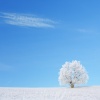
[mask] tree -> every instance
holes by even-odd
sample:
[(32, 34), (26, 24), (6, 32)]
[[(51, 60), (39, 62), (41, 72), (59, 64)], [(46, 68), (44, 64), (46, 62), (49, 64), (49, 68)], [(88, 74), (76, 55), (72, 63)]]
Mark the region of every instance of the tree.
[(60, 84), (60, 85), (64, 85), (69, 84), (71, 88), (74, 88), (74, 85), (77, 84), (82, 84), (86, 83), (88, 79), (88, 75), (85, 69), (80, 63), (80, 61), (75, 61), (77, 60), (70, 62), (65, 62), (65, 64), (61, 66), (63, 67), (60, 69), (59, 78), (58, 77)]

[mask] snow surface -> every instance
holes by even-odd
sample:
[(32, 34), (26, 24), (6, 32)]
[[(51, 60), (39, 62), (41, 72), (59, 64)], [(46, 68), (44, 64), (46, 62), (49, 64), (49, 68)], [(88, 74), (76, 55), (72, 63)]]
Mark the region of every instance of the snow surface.
[(72, 88), (64, 88), (66, 87), (62, 88), (5, 88), (1, 87), (0, 90), (0, 100), (100, 100), (100, 86), (97, 86), (93, 87), (82, 87), (76, 88), (70, 89)]

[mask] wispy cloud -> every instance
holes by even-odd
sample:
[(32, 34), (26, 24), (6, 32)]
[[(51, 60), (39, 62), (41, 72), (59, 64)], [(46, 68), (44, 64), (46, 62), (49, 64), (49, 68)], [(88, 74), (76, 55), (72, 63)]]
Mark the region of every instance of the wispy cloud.
[(0, 17), (4, 19), (5, 23), (13, 25), (21, 26), (34, 27), (43, 27), (41, 28), (45, 27), (54, 28), (55, 26), (55, 21), (49, 19), (36, 17), (32, 15), (19, 14), (15, 13), (0, 13)]
[(7, 71), (11, 69), (12, 69), (12, 67), (8, 65), (1, 63), (0, 64), (0, 71)]
[(91, 33), (92, 31), (91, 30), (83, 29), (77, 29), (78, 32), (85, 33)]

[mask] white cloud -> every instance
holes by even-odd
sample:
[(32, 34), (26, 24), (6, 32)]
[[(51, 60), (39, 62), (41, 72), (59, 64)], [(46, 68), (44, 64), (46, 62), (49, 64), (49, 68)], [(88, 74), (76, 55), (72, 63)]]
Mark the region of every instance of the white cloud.
[(34, 27), (45, 27), (54, 28), (55, 22), (52, 20), (43, 18), (39, 18), (31, 15), (27, 15), (14, 13), (1, 13), (2, 15), (0, 17), (4, 18), (5, 23), (13, 25), (21, 26)]

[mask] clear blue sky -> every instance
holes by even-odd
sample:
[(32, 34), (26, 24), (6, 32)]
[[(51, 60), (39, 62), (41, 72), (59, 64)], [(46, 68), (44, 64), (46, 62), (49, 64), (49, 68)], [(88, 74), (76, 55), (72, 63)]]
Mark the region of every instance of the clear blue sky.
[(90, 78), (87, 85), (100, 85), (100, 0), (44, 0), (0, 0), (0, 87), (4, 86), (11, 87), (55, 87), (59, 86), (58, 77), (58, 72), (62, 65), (66, 61), (79, 60), (86, 69), (88, 73)]

